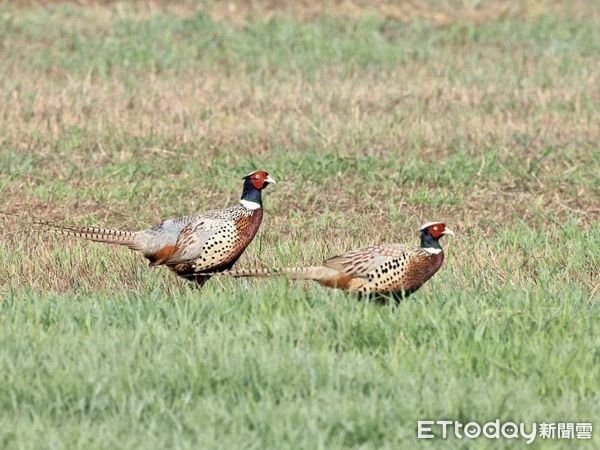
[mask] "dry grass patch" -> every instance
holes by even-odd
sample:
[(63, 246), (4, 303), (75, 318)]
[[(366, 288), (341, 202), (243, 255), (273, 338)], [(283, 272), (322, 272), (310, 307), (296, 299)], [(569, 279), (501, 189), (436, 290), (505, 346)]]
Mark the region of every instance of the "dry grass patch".
[(94, 11), (95, 16), (133, 14), (140, 18), (148, 17), (162, 13), (184, 16), (201, 12), (206, 13), (216, 20), (222, 20), (235, 24), (242, 25), (252, 20), (268, 20), (283, 16), (291, 16), (298, 20), (311, 21), (326, 15), (351, 20), (357, 20), (368, 14), (395, 21), (409, 22), (418, 20), (442, 26), (458, 22), (465, 22), (477, 24), (506, 18), (529, 19), (550, 13), (565, 17), (588, 17), (592, 14), (598, 15), (598, 9), (593, 2), (582, 0), (568, 2), (557, 0), (538, 0), (516, 1), (489, 0), (472, 2), (459, 0), (431, 0), (423, 1), (413, 0), (391, 1), (343, 0), (329, 0), (320, 2), (284, 0), (242, 0), (198, 2), (191, 0), (177, 2), (138, 0), (129, 1), (67, 0), (19, 0), (12, 2), (15, 6), (25, 8), (54, 6), (63, 4), (82, 6)]

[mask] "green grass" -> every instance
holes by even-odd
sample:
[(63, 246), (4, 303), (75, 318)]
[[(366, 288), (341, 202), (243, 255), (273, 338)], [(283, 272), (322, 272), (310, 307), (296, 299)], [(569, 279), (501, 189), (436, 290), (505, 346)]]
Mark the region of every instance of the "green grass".
[[(18, 44), (26, 40), (34, 57), (33, 64), (42, 69), (60, 67), (72, 73), (95, 73), (106, 75), (115, 69), (163, 71), (218, 67), (225, 71), (243, 68), (250, 73), (282, 69), (313, 73), (332, 63), (343, 64), (347, 69), (375, 67), (379, 70), (434, 58), (444, 54), (448, 47), (477, 46), (473, 61), (477, 61), (480, 52), (506, 49), (512, 51), (524, 48), (534, 55), (548, 52), (560, 62), (577, 57), (592, 57), (600, 50), (600, 41), (594, 21), (582, 19), (575, 21), (544, 16), (525, 24), (509, 19), (487, 24), (484, 28), (462, 23), (441, 28), (421, 23), (411, 24), (395, 23), (373, 16), (354, 21), (342, 21), (327, 16), (313, 23), (302, 23), (287, 17), (249, 23), (242, 28), (214, 21), (204, 11), (185, 18), (160, 13), (146, 20), (122, 16), (98, 25), (93, 13), (73, 6), (58, 6), (33, 15), (5, 14), (3, 37)], [(564, 70), (579, 70), (565, 63)], [(509, 59), (503, 59), (500, 64), (510, 64)], [(487, 80), (479, 77), (481, 84)]]
[(143, 296), (122, 294), (112, 297), (93, 295), (42, 296), (30, 293), (3, 303), (2, 365), (5, 377), (0, 396), (5, 417), (2, 438), (7, 445), (26, 442), (27, 446), (140, 447), (282, 447), (286, 448), (359, 446), (396, 448), (399, 443), (414, 442), (415, 419), (435, 417), (530, 420), (592, 419), (597, 417), (598, 342), (597, 323), (580, 289), (574, 288), (563, 298), (549, 300), (541, 289), (526, 290), (504, 287), (501, 301), (497, 291), (481, 288), (441, 295), (428, 292), (398, 308), (357, 303), (338, 294), (286, 287), (284, 281), (265, 285), (228, 286), (227, 296), (219, 289), (209, 289), (204, 299), (189, 291), (170, 299), (156, 289)]
[[(600, 208), (600, 34), (598, 5), (581, 2), (574, 13), (551, 2), (531, 2), (531, 14), (502, 13), (491, 0), (472, 7), (462, 2), (448, 21), (425, 20), (427, 10), (399, 22), (392, 3), (386, 13), (368, 7), (343, 18), (334, 11), (296, 16), (283, 6), (233, 22), (217, 20), (220, 4), (145, 7), (122, 3), (84, 7), (70, 4), (26, 8), (3, 2), (0, 11), (0, 208), (62, 222), (132, 228), (237, 201), (241, 176), (261, 166), (279, 181), (265, 192), (266, 218), (259, 234), (238, 265), (308, 265), (340, 252), (379, 242), (415, 243), (419, 224), (439, 217), (458, 233), (444, 244), (448, 256), (442, 270), (418, 292), (398, 307), (376, 305), (305, 282), (213, 280), (197, 292), (164, 270), (149, 270), (142, 258), (125, 249), (63, 240), (28, 230), (25, 222), (0, 216), (0, 447), (5, 448), (326, 448), (521, 448), (523, 441), (416, 441), (417, 419), (494, 420), (536, 422), (596, 422), (600, 414)], [(530, 448), (599, 448), (600, 430), (594, 429), (594, 442), (537, 440)], [(444, 8), (436, 2), (429, 4), (432, 18)]]

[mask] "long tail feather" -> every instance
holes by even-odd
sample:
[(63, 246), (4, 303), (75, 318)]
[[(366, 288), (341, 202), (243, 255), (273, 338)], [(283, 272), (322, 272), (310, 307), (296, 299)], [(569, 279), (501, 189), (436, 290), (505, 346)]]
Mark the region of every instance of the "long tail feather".
[(65, 236), (82, 238), (91, 241), (111, 244), (124, 245), (134, 249), (139, 248), (139, 232), (88, 226), (72, 226), (59, 224), (41, 219), (33, 218), (19, 214), (0, 211), (1, 215), (11, 216), (26, 220), (36, 226), (42, 227), (49, 231)]
[(315, 281), (326, 287), (339, 288), (358, 292), (365, 283), (366, 280), (362, 278), (355, 278), (339, 270), (324, 266), (307, 266), (305, 267), (273, 268), (274, 269), (262, 268), (237, 268), (222, 272), (209, 273), (204, 275), (233, 277), (234, 278), (252, 277), (259, 278), (267, 278), (273, 276), (285, 276), (290, 279), (311, 280)]
[(220, 275), (237, 278), (246, 277), (264, 278), (274, 276), (285, 276), (291, 279), (305, 279), (309, 280), (322, 281), (339, 276), (340, 272), (338, 270), (329, 268), (324, 266), (308, 266), (304, 267), (299, 267), (277, 268), (270, 269), (266, 268), (238, 268), (223, 272)]

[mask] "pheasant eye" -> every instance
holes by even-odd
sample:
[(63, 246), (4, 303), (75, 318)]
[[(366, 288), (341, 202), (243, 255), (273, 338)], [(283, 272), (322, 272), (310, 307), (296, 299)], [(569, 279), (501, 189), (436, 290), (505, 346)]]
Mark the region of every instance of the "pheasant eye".
[(433, 229), (434, 231), (438, 231), (438, 226), (434, 226)]

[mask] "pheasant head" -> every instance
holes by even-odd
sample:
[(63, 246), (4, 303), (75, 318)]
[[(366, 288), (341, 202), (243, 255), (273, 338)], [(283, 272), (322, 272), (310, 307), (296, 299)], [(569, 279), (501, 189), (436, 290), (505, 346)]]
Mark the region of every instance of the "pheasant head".
[(419, 230), (421, 234), (421, 247), (426, 249), (441, 250), (441, 246), (439, 240), (442, 236), (447, 235), (454, 235), (453, 231), (446, 227), (445, 223), (441, 222), (428, 222), (422, 226)]
[(262, 205), (261, 191), (270, 184), (274, 184), (277, 182), (265, 171), (261, 170), (257, 170), (250, 173), (243, 178), (244, 181), (243, 190), (240, 203), (245, 207), (249, 209), (259, 209)]

